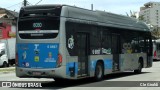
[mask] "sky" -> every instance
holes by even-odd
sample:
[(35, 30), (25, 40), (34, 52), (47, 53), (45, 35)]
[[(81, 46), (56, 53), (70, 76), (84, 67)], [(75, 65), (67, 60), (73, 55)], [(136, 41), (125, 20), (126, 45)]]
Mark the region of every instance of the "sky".
[[(39, 0), (27, 0), (30, 4), (34, 5), (40, 1), (39, 5), (44, 4), (63, 4), (72, 5), (72, 6), (74, 5), (78, 7), (89, 9), (91, 9), (91, 4), (93, 4), (93, 9), (96, 10), (100, 10), (114, 13), (119, 14), (126, 15), (126, 13), (130, 14), (130, 11), (135, 12), (139, 11), (140, 7), (144, 5), (146, 3), (151, 1), (156, 2), (160, 2), (160, 0), (41, 0), (43, 1)], [(0, 0), (0, 6), (1, 8), (5, 8), (10, 10), (14, 10), (18, 12), (22, 5), (23, 0)]]

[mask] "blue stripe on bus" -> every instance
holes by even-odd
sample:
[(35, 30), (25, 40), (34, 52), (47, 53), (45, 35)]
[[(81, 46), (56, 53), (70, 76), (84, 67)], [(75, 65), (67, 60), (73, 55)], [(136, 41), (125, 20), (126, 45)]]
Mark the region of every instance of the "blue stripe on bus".
[(96, 67), (97, 60), (93, 60), (95, 61), (91, 61), (90, 66), (91, 66), (90, 69), (91, 71), (95, 71), (95, 67)]
[(111, 59), (108, 59), (104, 60), (104, 65), (105, 69), (112, 69), (112, 67), (113, 63), (112, 65), (113, 61)]
[[(66, 65), (66, 75), (70, 76), (70, 72), (69, 68), (74, 68), (75, 70), (75, 74), (78, 74), (78, 62), (68, 62)], [(112, 65), (113, 61), (110, 59), (106, 59), (102, 61), (104, 61), (104, 69), (112, 69)], [(90, 69), (91, 71), (95, 71), (95, 67), (96, 67), (97, 60), (93, 60), (92, 62), (91, 60), (90, 67), (91, 65)]]
[[(112, 69), (112, 68), (113, 64), (112, 66), (113, 60), (109, 59), (106, 59), (102, 61), (104, 61), (104, 69)], [(97, 60), (92, 60), (94, 61), (91, 61), (90, 65), (91, 67), (90, 66), (91, 71), (95, 71), (96, 63), (97, 65)]]
[(75, 74), (78, 74), (78, 63), (76, 62), (68, 62), (66, 65), (66, 75), (70, 76), (70, 72), (69, 68), (74, 68), (75, 70)]

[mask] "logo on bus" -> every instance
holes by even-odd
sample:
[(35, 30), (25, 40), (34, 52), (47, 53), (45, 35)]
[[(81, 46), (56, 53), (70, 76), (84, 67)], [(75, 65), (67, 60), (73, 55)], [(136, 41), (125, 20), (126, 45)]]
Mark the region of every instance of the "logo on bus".
[(74, 41), (73, 36), (72, 34), (71, 36), (68, 40), (68, 48), (73, 49), (74, 45)]
[(36, 28), (41, 28), (42, 27), (42, 23), (33, 23), (33, 27)]
[(27, 56), (26, 50), (24, 53), (23, 51), (22, 58), (24, 60), (25, 60)]

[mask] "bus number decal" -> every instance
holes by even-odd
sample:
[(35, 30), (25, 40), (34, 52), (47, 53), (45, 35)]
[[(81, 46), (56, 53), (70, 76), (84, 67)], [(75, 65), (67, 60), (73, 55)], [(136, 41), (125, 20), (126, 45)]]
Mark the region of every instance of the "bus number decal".
[(54, 49), (58, 47), (57, 45), (47, 45), (48, 50), (50, 48)]
[(94, 49), (93, 51), (92, 49), (92, 54), (100, 54), (100, 51), (102, 50), (98, 49)]
[(42, 27), (42, 23), (33, 23), (33, 27), (36, 28), (41, 28)]

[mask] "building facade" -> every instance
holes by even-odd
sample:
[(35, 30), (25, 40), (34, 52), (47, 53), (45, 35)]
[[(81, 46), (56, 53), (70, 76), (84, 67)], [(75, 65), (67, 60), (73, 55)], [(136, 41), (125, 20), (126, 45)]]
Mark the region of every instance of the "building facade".
[(145, 6), (141, 7), (140, 6), (140, 11), (139, 15), (142, 17), (145, 22), (149, 24), (149, 23), (155, 26), (160, 27), (160, 2), (149, 2), (143, 5)]
[(147, 23), (148, 24), (152, 25), (154, 28), (154, 32), (156, 36), (156, 37), (160, 37), (160, 2), (147, 2), (149, 3), (145, 3), (144, 6), (140, 7), (139, 18), (140, 19)]
[(5, 39), (13, 37), (15, 37), (16, 27), (16, 23), (18, 15), (19, 14), (13, 11), (7, 10), (3, 8), (0, 8), (0, 39)]

